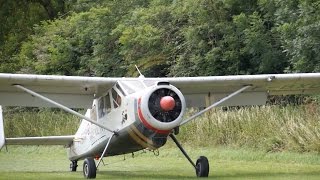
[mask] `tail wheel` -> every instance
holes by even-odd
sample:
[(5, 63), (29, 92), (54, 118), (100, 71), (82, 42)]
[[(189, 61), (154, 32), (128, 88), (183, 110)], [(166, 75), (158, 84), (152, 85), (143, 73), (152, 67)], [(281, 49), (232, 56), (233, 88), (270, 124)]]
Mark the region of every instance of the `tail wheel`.
[(85, 178), (90, 179), (96, 178), (96, 167), (95, 162), (93, 158), (87, 158), (84, 160), (83, 169), (83, 174)]
[(70, 169), (73, 173), (74, 172), (77, 170), (78, 164), (77, 166), (77, 162), (78, 161), (74, 160), (72, 162), (71, 160)]
[(197, 161), (196, 164), (196, 173), (197, 177), (208, 177), (209, 171), (209, 164), (208, 159), (204, 156), (200, 156)]

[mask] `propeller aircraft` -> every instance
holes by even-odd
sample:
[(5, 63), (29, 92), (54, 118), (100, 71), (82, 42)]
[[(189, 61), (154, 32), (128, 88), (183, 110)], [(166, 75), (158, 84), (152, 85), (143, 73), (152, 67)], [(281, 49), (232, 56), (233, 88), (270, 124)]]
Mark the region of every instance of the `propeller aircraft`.
[[(102, 160), (106, 157), (130, 153), (145, 149), (155, 150), (165, 145), (169, 137), (170, 137), (193, 167), (197, 177), (209, 177), (209, 162), (205, 156), (200, 156), (195, 162), (191, 159), (176, 137), (179, 132), (179, 127), (184, 125), (211, 109), (218, 106), (230, 106), (261, 105), (265, 104), (268, 95), (309, 94), (316, 94), (320, 92), (320, 73), (280, 74), (247, 75), (192, 77), (147, 78), (143, 76), (136, 78), (91, 77), (44, 75), (20, 74), (12, 74), (0, 73), (0, 105), (4, 106), (51, 107), (57, 107), (79, 117), (82, 121), (75, 135), (6, 138), (4, 132), (4, 121), (1, 106), (0, 107), (0, 149), (5, 145), (66, 145), (68, 157), (71, 162), (70, 167), (71, 171), (77, 170), (79, 160), (83, 160), (83, 173), (85, 178), (96, 178), (97, 170)], [(196, 107), (203, 110), (183, 120), (184, 113), (188, 107)], [(87, 109), (84, 115), (73, 110), (73, 108), (83, 108)]]

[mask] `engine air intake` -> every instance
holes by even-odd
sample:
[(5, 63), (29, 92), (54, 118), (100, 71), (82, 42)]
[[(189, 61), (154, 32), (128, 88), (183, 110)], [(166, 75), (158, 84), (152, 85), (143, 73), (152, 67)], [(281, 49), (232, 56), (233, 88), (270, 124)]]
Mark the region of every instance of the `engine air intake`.
[(164, 88), (162, 88), (153, 92), (150, 96), (148, 103), (148, 107), (151, 114), (155, 119), (161, 122), (171, 122), (175, 120), (180, 115), (181, 111), (181, 101), (178, 95), (173, 90)]
[(180, 91), (175, 87), (171, 85), (158, 85), (148, 89), (150, 90), (141, 97), (140, 106), (140, 118), (143, 122), (149, 129), (157, 131), (158, 130), (163, 131), (161, 130), (167, 131), (172, 129), (180, 125), (182, 119), (183, 113), (184, 115), (186, 105), (184, 97)]

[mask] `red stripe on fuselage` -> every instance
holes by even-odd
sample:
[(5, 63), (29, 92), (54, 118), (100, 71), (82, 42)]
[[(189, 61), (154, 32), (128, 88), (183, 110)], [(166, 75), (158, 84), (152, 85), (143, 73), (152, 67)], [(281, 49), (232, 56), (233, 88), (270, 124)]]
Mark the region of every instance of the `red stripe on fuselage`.
[(141, 110), (141, 96), (138, 101), (138, 116), (140, 120), (143, 124), (145, 126), (149, 129), (157, 133), (162, 134), (168, 134), (172, 131), (170, 130), (160, 130), (156, 128), (155, 128), (148, 123), (144, 117)]

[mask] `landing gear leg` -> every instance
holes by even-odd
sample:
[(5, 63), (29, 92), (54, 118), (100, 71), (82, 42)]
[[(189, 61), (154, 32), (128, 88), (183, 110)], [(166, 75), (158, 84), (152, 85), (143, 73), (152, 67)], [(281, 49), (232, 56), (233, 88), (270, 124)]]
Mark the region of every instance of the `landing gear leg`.
[(74, 160), (72, 162), (71, 160), (70, 169), (73, 173), (74, 172), (77, 170), (78, 164), (77, 166), (77, 162), (78, 161)]
[(172, 139), (180, 150), (191, 164), (194, 168), (195, 168), (197, 177), (208, 177), (209, 171), (209, 164), (208, 160), (205, 156), (201, 156), (197, 159), (196, 164), (194, 163), (183, 148), (179, 142), (173, 134), (170, 134), (171, 139)]

